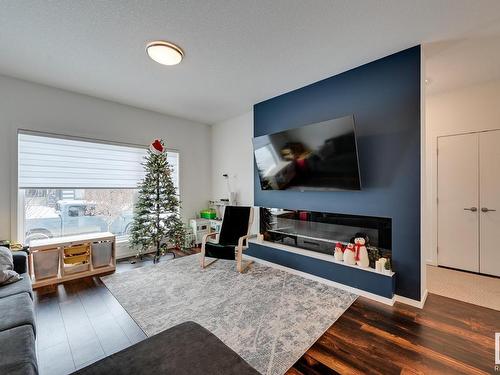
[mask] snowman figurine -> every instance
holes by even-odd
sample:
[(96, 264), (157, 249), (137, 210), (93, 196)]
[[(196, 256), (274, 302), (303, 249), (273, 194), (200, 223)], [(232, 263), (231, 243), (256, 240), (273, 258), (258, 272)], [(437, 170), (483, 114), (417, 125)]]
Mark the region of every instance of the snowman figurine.
[(335, 248), (334, 257), (336, 261), (343, 261), (344, 253), (344, 249), (343, 245), (339, 242), (337, 242), (335, 246)]
[(348, 243), (344, 251), (343, 257), (343, 261), (347, 264), (351, 265), (355, 265), (356, 263), (356, 253), (355, 248), (353, 243)]
[(367, 250), (366, 243), (367, 241), (365, 237), (359, 234), (355, 237), (354, 242), (355, 254), (356, 264), (360, 267), (365, 268), (369, 267), (369, 258)]

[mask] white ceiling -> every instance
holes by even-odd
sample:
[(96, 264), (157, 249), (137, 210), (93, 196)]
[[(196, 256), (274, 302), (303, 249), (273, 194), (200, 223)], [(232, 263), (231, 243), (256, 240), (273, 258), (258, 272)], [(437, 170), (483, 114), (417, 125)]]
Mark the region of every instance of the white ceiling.
[[(500, 16), (500, 0), (490, 0), (232, 0), (127, 1), (123, 0), (91, 1), (72, 0), (54, 1), (0, 0), (0, 73), (86, 94), (207, 123), (215, 123), (247, 111), (255, 103), (308, 84), (419, 43), (456, 40), (485, 25), (493, 24)], [(165, 39), (179, 44), (185, 51), (185, 60), (176, 67), (164, 67), (149, 60), (144, 51), (145, 43), (153, 39)]]
[(500, 79), (500, 22), (481, 27), (461, 38), (425, 44), (426, 76), (429, 82), (426, 86), (426, 93), (432, 95), (472, 85)]

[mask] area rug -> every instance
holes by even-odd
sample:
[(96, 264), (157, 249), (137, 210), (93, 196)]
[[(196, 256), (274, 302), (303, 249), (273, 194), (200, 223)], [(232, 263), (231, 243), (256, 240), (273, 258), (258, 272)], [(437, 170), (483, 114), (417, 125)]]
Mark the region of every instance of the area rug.
[(274, 268), (255, 263), (243, 274), (237, 273), (235, 261), (220, 260), (204, 270), (200, 269), (198, 255), (192, 255), (150, 266), (102, 277), (102, 281), (149, 337), (185, 321), (195, 321), (212, 332), (262, 374), (284, 374), (342, 314), (357, 299), (357, 295)]

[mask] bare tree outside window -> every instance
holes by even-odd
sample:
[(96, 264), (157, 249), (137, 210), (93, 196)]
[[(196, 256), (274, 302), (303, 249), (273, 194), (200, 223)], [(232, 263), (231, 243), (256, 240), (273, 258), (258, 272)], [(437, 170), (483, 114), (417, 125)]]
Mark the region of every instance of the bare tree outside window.
[(135, 191), (131, 189), (86, 189), (84, 195), (85, 200), (87, 203), (87, 215), (92, 216), (101, 216), (108, 226), (108, 231), (110, 231), (111, 225), (126, 212), (131, 212), (133, 209)]

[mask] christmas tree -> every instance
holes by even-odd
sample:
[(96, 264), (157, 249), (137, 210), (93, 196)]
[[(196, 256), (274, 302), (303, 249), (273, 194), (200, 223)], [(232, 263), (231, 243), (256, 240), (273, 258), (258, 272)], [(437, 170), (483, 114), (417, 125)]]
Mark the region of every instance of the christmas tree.
[(174, 244), (178, 249), (184, 246), (186, 233), (180, 217), (180, 202), (172, 178), (172, 168), (168, 163), (166, 149), (162, 140), (155, 140), (149, 147), (143, 164), (145, 169), (145, 176), (138, 186), (139, 191), (132, 224), (130, 240), (131, 245), (138, 249), (140, 255), (147, 251), (152, 249), (156, 250), (154, 261), (156, 263), (167, 248), (167, 243)]

